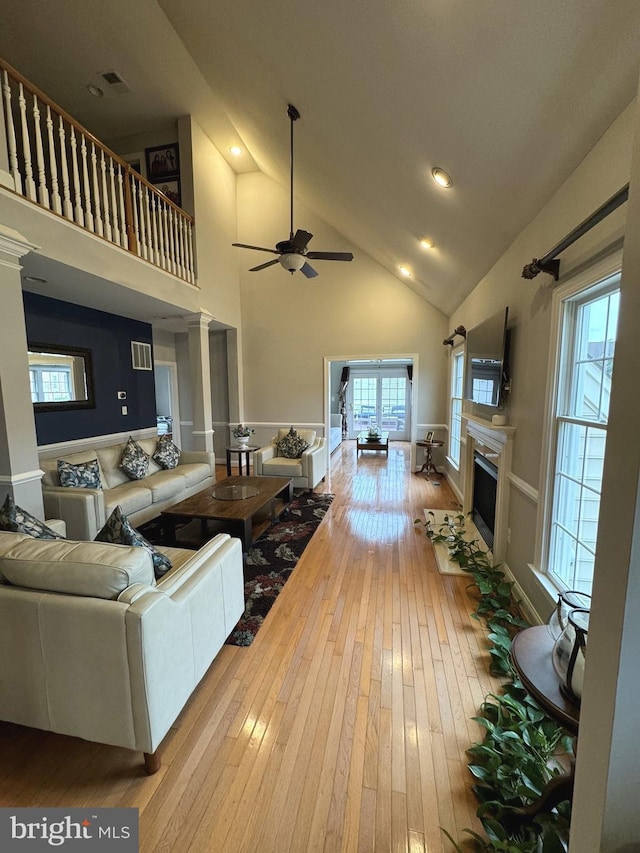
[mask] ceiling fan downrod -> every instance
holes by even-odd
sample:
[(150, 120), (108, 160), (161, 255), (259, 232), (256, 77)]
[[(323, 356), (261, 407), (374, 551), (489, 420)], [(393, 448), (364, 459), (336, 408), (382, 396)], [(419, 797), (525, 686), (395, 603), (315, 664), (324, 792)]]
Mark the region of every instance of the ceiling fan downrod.
[(293, 240), (294, 235), (293, 224), (294, 217), (293, 212), (293, 185), (294, 163), (294, 122), (300, 118), (300, 113), (294, 105), (288, 103), (287, 114), (290, 120), (290, 236), (289, 240)]

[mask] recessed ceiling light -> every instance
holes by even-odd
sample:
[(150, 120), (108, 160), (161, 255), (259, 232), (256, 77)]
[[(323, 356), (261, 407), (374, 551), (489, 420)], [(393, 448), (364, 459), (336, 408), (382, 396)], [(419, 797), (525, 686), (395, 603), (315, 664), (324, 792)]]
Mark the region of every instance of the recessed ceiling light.
[(412, 273), (406, 266), (402, 265), (399, 268), (400, 273), (405, 277), (411, 277)]
[(421, 239), (420, 243), (422, 247), (426, 249), (430, 249), (434, 248), (434, 244), (433, 241), (425, 237)]
[(240, 146), (234, 145), (229, 148), (230, 153), (234, 156), (239, 156), (243, 153), (243, 149)]
[(439, 167), (434, 167), (431, 171), (433, 179), (440, 187), (445, 188), (449, 188), (452, 184), (452, 178), (446, 171)]
[(102, 98), (104, 95), (104, 91), (100, 87), (90, 84), (86, 87), (88, 92), (92, 95), (97, 98)]

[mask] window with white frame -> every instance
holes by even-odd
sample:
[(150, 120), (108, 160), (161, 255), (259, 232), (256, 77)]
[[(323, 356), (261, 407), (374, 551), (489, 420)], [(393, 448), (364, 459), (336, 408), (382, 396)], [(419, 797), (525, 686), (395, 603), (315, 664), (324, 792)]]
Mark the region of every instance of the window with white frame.
[(619, 272), (565, 295), (560, 301), (560, 324), (557, 390), (552, 418), (550, 447), (552, 451), (548, 493), (551, 507), (546, 532), (546, 567), (551, 580), (561, 589), (574, 589), (590, 593), (593, 577), (610, 396), (619, 305)]
[(464, 366), (464, 349), (452, 352), (450, 396), (450, 422), (449, 445), (449, 458), (456, 468), (460, 466), (461, 442), (461, 424)]

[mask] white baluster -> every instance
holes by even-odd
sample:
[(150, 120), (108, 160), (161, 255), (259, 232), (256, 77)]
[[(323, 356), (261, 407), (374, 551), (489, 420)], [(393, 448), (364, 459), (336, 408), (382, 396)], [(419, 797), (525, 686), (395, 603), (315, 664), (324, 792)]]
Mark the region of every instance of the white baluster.
[(33, 177), (30, 142), (29, 131), (27, 119), (27, 106), (24, 94), (23, 84), (19, 82), (19, 106), (21, 119), (22, 137), (22, 143), (24, 160), (25, 176), (25, 187), (27, 197), (35, 201), (37, 200), (36, 186)]
[[(113, 222), (113, 240), (118, 246), (122, 244), (119, 219), (118, 216), (118, 206), (116, 184), (116, 174), (114, 160), (109, 156), (109, 186), (111, 198), (111, 206)], [(124, 230), (124, 219), (122, 225)]]
[(147, 226), (148, 222), (146, 210), (146, 187), (140, 182), (136, 181), (138, 188), (139, 210), (142, 257), (146, 260), (153, 260), (153, 255), (150, 250), (150, 232)]
[[(120, 212), (120, 220), (122, 224), (121, 241), (121, 246), (128, 249), (128, 227), (125, 203), (125, 194), (124, 181), (127, 180), (127, 175), (122, 166), (118, 165), (117, 178), (117, 188)], [(131, 206), (134, 219), (137, 226), (137, 217), (134, 191), (132, 190), (131, 196), (132, 202)], [(136, 228), (136, 241), (137, 239), (137, 227)]]
[(53, 210), (60, 215), (62, 211), (61, 199), (59, 191), (55, 141), (53, 129), (54, 125), (49, 105), (47, 108), (47, 116), (46, 120), (49, 157), (49, 164), (51, 179), (51, 199)]
[(165, 238), (166, 222), (165, 218), (166, 212), (166, 206), (163, 199), (156, 194), (154, 195), (156, 206), (156, 218), (158, 226), (158, 232), (160, 256), (160, 264), (165, 271), (168, 267), (167, 248)]
[(175, 210), (171, 205), (167, 205), (167, 225), (169, 245), (169, 253), (171, 261), (171, 268), (174, 275), (178, 275), (178, 265), (176, 255), (176, 248), (174, 236), (174, 222)]
[(99, 187), (97, 164), (97, 156), (94, 142), (91, 142), (91, 172), (93, 191), (93, 198), (94, 220), (96, 233), (101, 236), (104, 236), (103, 221), (101, 213), (101, 205)]
[(147, 191), (147, 202), (149, 206), (151, 223), (151, 229), (153, 249), (152, 260), (156, 265), (160, 266), (160, 260), (158, 234), (157, 219), (157, 205), (155, 193)]
[(74, 125), (71, 125), (71, 136), (70, 141), (72, 161), (72, 169), (74, 189), (74, 217), (76, 222), (83, 227), (85, 223), (84, 217), (84, 213), (82, 205), (82, 198), (79, 169), (78, 164), (77, 143)]
[(85, 220), (87, 229), (93, 232), (95, 231), (92, 209), (91, 191), (89, 177), (86, 140), (84, 134), (81, 134), (81, 153), (84, 199)]
[(180, 238), (180, 226), (182, 217), (178, 212), (172, 209), (173, 230), (176, 260), (177, 266), (177, 274), (182, 278), (184, 278), (184, 267), (182, 253), (182, 246)]
[(23, 195), (22, 175), (21, 176), (18, 164), (16, 135), (15, 130), (12, 107), (12, 97), (11, 88), (6, 70), (3, 70), (3, 88), (5, 107), (6, 127), (10, 169), (13, 178), (15, 191)]
[(195, 283), (194, 255), (193, 250), (193, 230), (191, 221), (187, 221), (187, 244), (188, 258), (189, 280), (191, 283)]
[(106, 175), (106, 163), (104, 150), (101, 150), (101, 159), (100, 166), (104, 219), (104, 235), (108, 241), (112, 242), (112, 231), (110, 217), (110, 209)]
[(62, 213), (68, 219), (73, 220), (73, 211), (71, 199), (66, 147), (66, 137), (63, 118), (59, 115), (58, 135), (59, 141), (60, 159), (62, 179)]
[(36, 161), (38, 176), (38, 195), (41, 206), (50, 209), (49, 194), (46, 179), (44, 151), (42, 141), (42, 132), (39, 106), (37, 96), (33, 95), (33, 112), (34, 134), (36, 149)]
[[(140, 236), (140, 224), (138, 220), (138, 189), (136, 185), (135, 179), (130, 172), (123, 172), (124, 180), (129, 181), (129, 185), (131, 189), (131, 208), (133, 212), (133, 230), (136, 240), (136, 254), (140, 259), (142, 256), (142, 239)], [(127, 223), (127, 246), (129, 249), (129, 223)]]

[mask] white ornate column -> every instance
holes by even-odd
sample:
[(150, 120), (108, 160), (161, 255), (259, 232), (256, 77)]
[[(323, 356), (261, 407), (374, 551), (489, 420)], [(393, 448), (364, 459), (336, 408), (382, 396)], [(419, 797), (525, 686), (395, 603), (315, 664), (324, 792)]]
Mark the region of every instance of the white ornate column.
[(2, 307), (0, 314), (0, 504), (7, 494), (11, 494), (16, 503), (39, 518), (44, 518), (41, 484), (42, 472), (39, 467), (34, 412), (30, 391), (26, 330), (21, 285), (21, 258), (36, 248), (17, 232), (0, 224), (0, 303)]
[(193, 426), (192, 430), (193, 440), (193, 449), (213, 452), (213, 437), (210, 363), (209, 326), (214, 317), (202, 311), (188, 321), (188, 339), (191, 381)]
[(474, 451), (477, 450), (494, 464), (498, 470), (493, 552), (496, 562), (502, 562), (506, 555), (509, 495), (510, 491), (508, 480), (511, 469), (513, 438), (515, 427), (503, 426), (495, 426), (489, 421), (464, 413), (462, 417), (467, 437), (463, 495), (464, 496), (463, 509), (464, 513), (471, 512), (473, 505)]

